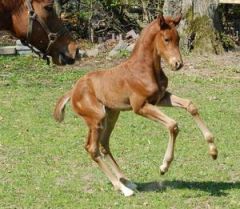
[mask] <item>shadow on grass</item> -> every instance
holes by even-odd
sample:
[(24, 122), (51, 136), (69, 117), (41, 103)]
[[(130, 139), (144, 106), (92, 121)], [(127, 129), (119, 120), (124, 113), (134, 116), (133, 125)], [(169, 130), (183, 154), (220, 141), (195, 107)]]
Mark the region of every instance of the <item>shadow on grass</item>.
[(221, 182), (205, 181), (201, 182), (197, 181), (184, 181), (175, 180), (171, 181), (165, 181), (161, 183), (156, 181), (154, 182), (141, 183), (137, 183), (139, 192), (162, 192), (168, 188), (173, 189), (181, 189), (200, 190), (206, 192), (213, 196), (226, 196), (228, 195), (227, 191), (233, 189), (240, 189), (240, 183), (239, 181), (235, 182)]

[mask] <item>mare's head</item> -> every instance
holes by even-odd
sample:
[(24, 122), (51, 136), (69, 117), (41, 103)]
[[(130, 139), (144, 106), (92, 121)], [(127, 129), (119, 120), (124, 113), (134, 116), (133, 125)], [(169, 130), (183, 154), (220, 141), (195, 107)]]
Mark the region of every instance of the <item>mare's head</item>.
[(65, 29), (63, 24), (56, 14), (53, 7), (54, 0), (20, 0), (21, 5), (17, 5), (15, 0), (8, 1), (15, 3), (18, 8), (13, 9), (12, 16), (12, 23), (13, 31), (17, 37), (29, 43), (38, 49), (45, 54), (51, 56), (54, 63), (58, 65), (73, 64), (75, 60), (78, 50), (76, 43), (73, 40), (69, 32)]
[(179, 23), (182, 17), (178, 17), (174, 19), (170, 17), (164, 18), (163, 16), (159, 16), (157, 20), (160, 26), (160, 30), (157, 34), (155, 38), (155, 45), (157, 52), (160, 57), (163, 57), (166, 62), (170, 64), (172, 70), (179, 70), (183, 65), (183, 63), (179, 48), (179, 42), (180, 38), (176, 29), (176, 27)]

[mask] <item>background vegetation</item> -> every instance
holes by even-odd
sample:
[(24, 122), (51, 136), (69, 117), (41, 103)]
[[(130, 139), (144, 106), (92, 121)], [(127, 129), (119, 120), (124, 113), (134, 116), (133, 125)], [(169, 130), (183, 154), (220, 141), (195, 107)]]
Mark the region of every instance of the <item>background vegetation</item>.
[(236, 45), (240, 45), (240, 23), (240, 5), (219, 4), (216, 0), (209, 1), (205, 0), (201, 1), (195, 0), (180, 0), (176, 1), (152, 0), (87, 0), (78, 1), (80, 0), (64, 1), (56, 0), (56, 8), (57, 12), (65, 21), (71, 31), (75, 31), (75, 37), (80, 38), (87, 39), (93, 42), (103, 41), (112, 38), (113, 34), (117, 35), (120, 34), (125, 35), (128, 31), (133, 29), (138, 33), (146, 24), (150, 22), (160, 14), (175, 16), (182, 14), (184, 19), (179, 28), (181, 32), (183, 42), (181, 45), (185, 51), (194, 49), (198, 52), (205, 52), (218, 54), (225, 50), (232, 50)]
[[(56, 4), (57, 12), (60, 15), (62, 12), (64, 20), (66, 17), (66, 21), (70, 21), (69, 27), (77, 32), (78, 36), (79, 34), (81, 38), (87, 38), (93, 41), (97, 41), (97, 37), (109, 38), (113, 33), (121, 33), (123, 34), (127, 32), (132, 29), (136, 30), (138, 33), (144, 25), (152, 20), (161, 12), (163, 4), (163, 0), (116, 0), (85, 0), (81, 1), (75, 0), (72, 1), (65, 1), (65, 4), (62, 3), (62, 10), (60, 5)], [(58, 3), (60, 2), (58, 1), (55, 2)]]

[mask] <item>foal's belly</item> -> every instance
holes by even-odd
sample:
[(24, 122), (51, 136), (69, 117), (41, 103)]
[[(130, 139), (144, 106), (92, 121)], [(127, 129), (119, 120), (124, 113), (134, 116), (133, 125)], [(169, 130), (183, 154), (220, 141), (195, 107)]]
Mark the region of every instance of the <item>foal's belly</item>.
[(123, 99), (118, 97), (118, 98), (113, 99), (113, 98), (104, 102), (103, 102), (105, 106), (111, 109), (119, 110), (120, 111), (124, 111), (131, 110), (132, 108), (131, 106), (128, 98), (123, 98)]

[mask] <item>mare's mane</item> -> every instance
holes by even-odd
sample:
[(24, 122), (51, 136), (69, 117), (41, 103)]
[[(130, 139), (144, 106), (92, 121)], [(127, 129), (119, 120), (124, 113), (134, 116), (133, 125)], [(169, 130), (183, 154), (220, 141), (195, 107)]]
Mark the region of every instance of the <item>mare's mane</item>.
[(24, 5), (24, 0), (0, 0), (0, 11), (3, 10), (3, 11), (6, 10), (11, 10), (15, 8), (19, 8), (23, 3)]

